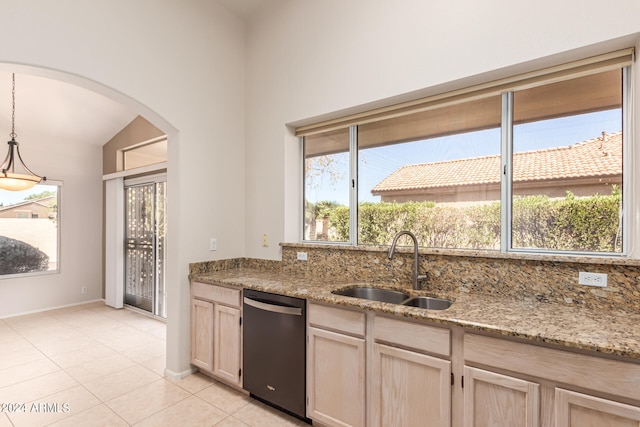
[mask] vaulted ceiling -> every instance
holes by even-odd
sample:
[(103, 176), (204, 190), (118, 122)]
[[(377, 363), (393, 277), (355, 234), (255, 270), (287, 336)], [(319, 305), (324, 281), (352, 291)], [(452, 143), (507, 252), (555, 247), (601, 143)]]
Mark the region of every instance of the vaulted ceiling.
[[(136, 117), (135, 113), (121, 104), (95, 92), (67, 83), (44, 77), (27, 74), (16, 74), (16, 108), (15, 117), (17, 142), (27, 145), (33, 137), (39, 140), (48, 136), (71, 143), (81, 143), (102, 146)], [(7, 142), (11, 131), (11, 71), (5, 66), (0, 72), (0, 148), (4, 153), (3, 136)], [(272, 6), (282, 0), (218, 0), (219, 3), (244, 21), (248, 21), (266, 8)]]
[[(15, 111), (15, 130), (18, 142), (27, 145), (32, 138), (50, 137), (71, 143), (82, 143), (101, 146), (106, 143), (118, 132), (136, 117), (135, 113), (123, 105), (95, 92), (67, 83), (43, 77), (25, 74), (16, 74)], [(11, 130), (12, 88), (11, 72), (0, 71), (0, 143), (3, 137), (8, 141)]]

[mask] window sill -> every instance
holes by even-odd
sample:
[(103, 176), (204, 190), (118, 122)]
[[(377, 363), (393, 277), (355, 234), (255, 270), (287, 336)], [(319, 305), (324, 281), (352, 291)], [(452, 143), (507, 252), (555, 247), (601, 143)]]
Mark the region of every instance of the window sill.
[[(616, 265), (633, 266), (640, 266), (640, 259), (632, 259), (625, 255), (604, 255), (600, 256), (589, 254), (587, 255), (551, 253), (512, 252), (508, 253), (497, 251), (465, 249), (450, 249), (420, 248), (418, 254), (457, 257), (484, 258), (506, 260), (539, 261), (584, 264)], [(280, 243), (280, 247), (327, 249), (345, 251), (374, 252), (389, 252), (389, 246), (376, 246), (370, 245), (354, 246), (344, 243), (322, 243), (318, 242), (298, 243)], [(412, 248), (406, 246), (397, 248), (399, 252), (413, 252)]]

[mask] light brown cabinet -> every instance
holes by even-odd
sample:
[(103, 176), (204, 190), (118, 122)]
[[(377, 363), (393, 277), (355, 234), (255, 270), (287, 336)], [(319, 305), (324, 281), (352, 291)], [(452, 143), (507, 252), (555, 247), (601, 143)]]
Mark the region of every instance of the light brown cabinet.
[(539, 384), (509, 376), (466, 366), (464, 370), (465, 385), (464, 396), (464, 427), (538, 427), (540, 411)]
[(327, 426), (396, 426), (451, 427), (451, 362), (447, 359), (450, 355), (450, 330), (367, 313), (311, 303), (309, 309), (307, 374), (308, 392), (307, 417)]
[(193, 282), (191, 288), (191, 363), (202, 371), (235, 386), (241, 387), (242, 383), (241, 378), (242, 346), (240, 290), (197, 282)]
[(556, 427), (640, 427), (640, 407), (632, 406), (613, 401), (571, 391), (558, 388), (555, 390), (556, 422)]
[[(525, 341), (445, 327), (441, 325), (316, 303), (309, 303), (307, 314), (307, 416), (323, 426), (392, 426), (466, 427), (640, 427), (640, 363), (539, 345)], [(191, 291), (191, 362), (202, 371), (238, 388), (242, 386), (241, 290), (193, 281)]]
[(640, 402), (640, 364), (626, 362), (485, 336), (467, 334), (464, 338), (464, 359), (467, 364), (481, 365), (487, 369), (465, 366), (464, 385), (464, 427), (503, 426), (566, 427), (640, 427), (640, 406), (622, 402)]
[(222, 304), (214, 304), (214, 343), (213, 347), (214, 363), (213, 373), (219, 377), (233, 384), (241, 385), (241, 346), (240, 309), (221, 305)]
[(191, 363), (201, 369), (207, 371), (213, 371), (213, 344), (214, 340), (213, 327), (213, 303), (193, 298), (191, 300)]
[(370, 395), (370, 425), (375, 427), (396, 426), (451, 427), (451, 361), (424, 353), (430, 353), (445, 357), (450, 355), (449, 330), (391, 318), (376, 316), (374, 320), (373, 333), (373, 346)]
[(366, 392), (365, 388), (366, 364), (365, 341), (365, 317), (363, 313), (309, 303), (308, 317), (309, 321), (308, 334), (307, 369), (307, 417), (329, 426), (365, 426), (365, 404)]
[(450, 427), (450, 362), (419, 353), (381, 344), (374, 344), (372, 389), (371, 394), (372, 398), (371, 405), (372, 411), (371, 426), (405, 426)]

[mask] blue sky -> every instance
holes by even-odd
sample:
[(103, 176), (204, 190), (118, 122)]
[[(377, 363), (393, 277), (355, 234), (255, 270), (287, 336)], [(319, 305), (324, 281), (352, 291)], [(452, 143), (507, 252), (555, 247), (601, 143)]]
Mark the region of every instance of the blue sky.
[(23, 191), (17, 192), (4, 190), (0, 190), (0, 201), (5, 207), (12, 204), (18, 203), (25, 200), (29, 195), (36, 194), (40, 193), (44, 191), (50, 191), (55, 190), (56, 186), (46, 185), (36, 185), (31, 189)]
[[(370, 192), (373, 187), (398, 168), (404, 165), (495, 155), (500, 153), (500, 129), (493, 129), (463, 134), (374, 148), (361, 151), (359, 155), (359, 201), (379, 202), (379, 197), (372, 196)], [(621, 109), (600, 112), (536, 122), (514, 126), (514, 150), (518, 152), (570, 145), (600, 136), (602, 132), (613, 133), (622, 130)], [(306, 192), (307, 200), (313, 202), (328, 200), (348, 205), (348, 155), (344, 153), (336, 156), (340, 179), (337, 183), (326, 177), (321, 177), (318, 189)]]

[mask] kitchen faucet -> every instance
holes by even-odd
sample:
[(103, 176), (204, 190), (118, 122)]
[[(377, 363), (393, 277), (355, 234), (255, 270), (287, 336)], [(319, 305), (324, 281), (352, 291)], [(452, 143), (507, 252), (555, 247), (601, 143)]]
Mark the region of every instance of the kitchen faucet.
[(415, 235), (409, 231), (404, 230), (398, 232), (394, 237), (391, 247), (388, 254), (388, 258), (391, 260), (393, 257), (398, 239), (403, 235), (407, 235), (413, 240), (414, 250), (413, 280), (413, 290), (420, 290), (419, 284), (427, 279), (427, 275), (419, 275), (418, 272), (418, 243), (417, 239)]

